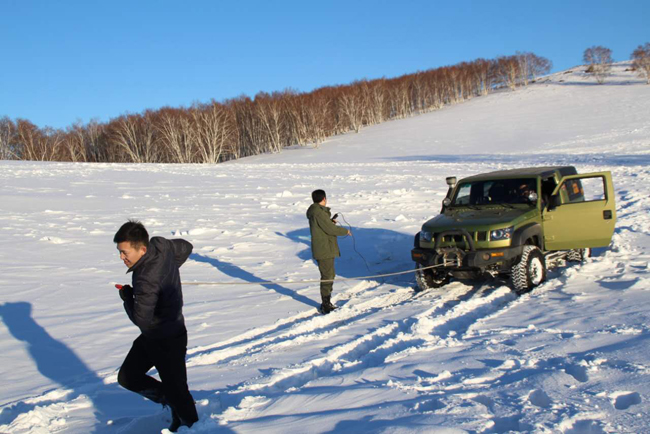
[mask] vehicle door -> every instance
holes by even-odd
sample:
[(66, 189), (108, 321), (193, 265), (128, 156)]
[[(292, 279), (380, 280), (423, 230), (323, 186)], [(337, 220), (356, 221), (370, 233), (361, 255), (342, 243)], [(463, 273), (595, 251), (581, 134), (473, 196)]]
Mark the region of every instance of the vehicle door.
[(594, 173), (571, 175), (563, 177), (554, 190), (548, 204), (543, 211), (542, 220), (545, 250), (564, 250), (607, 246), (611, 242), (616, 220), (615, 198), (611, 176), (611, 172), (594, 172)]

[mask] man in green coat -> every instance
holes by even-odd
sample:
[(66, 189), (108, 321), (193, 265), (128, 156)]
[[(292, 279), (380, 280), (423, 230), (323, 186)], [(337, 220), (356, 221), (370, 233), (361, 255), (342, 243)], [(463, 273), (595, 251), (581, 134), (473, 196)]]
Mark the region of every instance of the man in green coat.
[(331, 295), (333, 287), (333, 281), (335, 277), (335, 268), (334, 263), (336, 257), (340, 256), (340, 253), (337, 241), (337, 236), (346, 236), (351, 235), (350, 231), (337, 225), (335, 220), (331, 218), (330, 208), (326, 207), (327, 203), (326, 193), (322, 190), (316, 190), (312, 192), (312, 199), (314, 203), (310, 206), (306, 213), (310, 227), (312, 255), (318, 264), (319, 269), (322, 281), (330, 281), (328, 282), (321, 282), (320, 289), (322, 299), (321, 310), (325, 315), (337, 307), (331, 303)]

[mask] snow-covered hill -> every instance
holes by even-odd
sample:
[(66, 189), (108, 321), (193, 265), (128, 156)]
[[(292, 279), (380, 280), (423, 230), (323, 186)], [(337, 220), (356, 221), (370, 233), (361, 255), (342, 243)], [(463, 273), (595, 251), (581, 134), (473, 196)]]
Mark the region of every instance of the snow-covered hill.
[[(195, 245), (194, 253), (181, 270), (185, 286), (185, 316), (189, 332), (188, 377), (202, 420), (189, 432), (458, 432), (481, 433), (530, 432), (555, 433), (650, 432), (650, 269), (650, 89), (621, 62), (605, 85), (598, 85), (578, 68), (543, 78), (527, 88), (482, 97), (432, 113), (380, 125), (328, 141), (318, 149), (295, 149), (216, 166), (87, 164), (0, 162), (0, 379), (0, 432), (157, 433), (170, 423), (167, 411), (118, 387), (115, 374), (139, 331), (128, 321), (112, 283), (129, 283), (111, 237), (127, 218), (141, 218), (152, 235), (185, 238)], [(336, 283), (334, 300), (341, 308), (327, 316), (317, 314), (318, 284), (254, 284), (263, 280), (307, 280), (319, 277), (310, 255), (306, 213), (312, 189), (325, 188), (330, 206), (352, 225), (354, 237), (340, 240), (343, 257), (336, 267), (341, 278), (411, 270), (410, 246), (422, 223), (437, 213), (446, 190), (444, 178), (522, 166), (572, 164), (581, 172), (612, 170), (617, 194), (618, 223), (611, 247), (599, 250), (586, 264), (552, 270), (546, 284), (519, 298), (502, 281), (451, 284), (440, 290), (415, 294), (413, 275)], [(193, 282), (247, 282), (251, 285), (189, 285)]]

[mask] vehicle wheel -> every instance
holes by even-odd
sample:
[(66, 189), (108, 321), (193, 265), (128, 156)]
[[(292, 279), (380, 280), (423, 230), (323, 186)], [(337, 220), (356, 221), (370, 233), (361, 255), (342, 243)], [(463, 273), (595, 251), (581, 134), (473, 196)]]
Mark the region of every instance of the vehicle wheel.
[(543, 282), (546, 278), (546, 268), (544, 256), (538, 247), (530, 245), (525, 245), (519, 262), (513, 266), (511, 274), (511, 281), (516, 292), (520, 294), (530, 290)]
[(591, 256), (591, 250), (590, 248), (586, 248), (584, 249), (578, 249), (570, 250), (567, 255), (566, 260), (569, 262), (583, 262), (588, 258)]
[(448, 273), (440, 271), (433, 269), (428, 269), (422, 270), (423, 266), (420, 264), (416, 263), (416, 280), (417, 286), (418, 291), (423, 291), (436, 288), (439, 288), (449, 283), (450, 277)]

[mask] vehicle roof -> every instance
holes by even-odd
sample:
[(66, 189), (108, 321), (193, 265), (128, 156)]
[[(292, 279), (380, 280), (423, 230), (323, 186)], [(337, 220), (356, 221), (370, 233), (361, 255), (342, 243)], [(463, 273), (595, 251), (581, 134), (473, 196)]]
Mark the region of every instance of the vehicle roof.
[(459, 182), (472, 181), (476, 181), (500, 178), (534, 177), (546, 177), (551, 176), (557, 172), (562, 176), (577, 174), (577, 170), (572, 166), (544, 166), (542, 167), (533, 167), (496, 171), (475, 175), (461, 179)]

